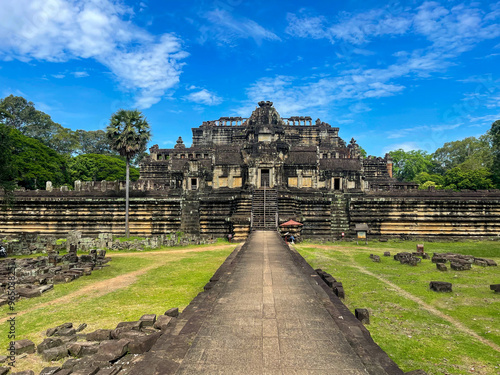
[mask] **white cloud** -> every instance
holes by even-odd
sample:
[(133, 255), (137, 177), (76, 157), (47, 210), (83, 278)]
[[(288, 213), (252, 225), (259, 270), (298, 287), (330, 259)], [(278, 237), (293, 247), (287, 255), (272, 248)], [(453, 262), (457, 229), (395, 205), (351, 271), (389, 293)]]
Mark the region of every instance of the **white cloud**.
[(388, 152), (397, 150), (401, 149), (407, 152), (413, 150), (418, 150), (423, 149), (415, 142), (403, 142), (405, 143), (401, 143), (389, 145), (383, 148), (382, 154), (388, 153)]
[(75, 78), (82, 78), (87, 77), (90, 75), (87, 72), (83, 71), (78, 71), (71, 73), (73, 74)]
[(214, 39), (218, 45), (235, 45), (238, 39), (245, 39), (252, 38), (258, 45), (264, 40), (270, 40), (279, 41), (280, 39), (277, 35), (263, 27), (254, 21), (246, 18), (240, 18), (236, 19), (232, 14), (222, 9), (215, 9), (215, 10), (204, 13), (204, 17), (211, 25), (205, 25), (200, 27), (201, 36), (198, 41), (203, 42), (210, 39)]
[(65, 75), (63, 74), (55, 74), (51, 76), (57, 79), (61, 79), (65, 78)]
[(449, 66), (455, 63), (456, 57), (469, 50), (482, 41), (496, 38), (500, 36), (500, 13), (498, 3), (492, 6), (493, 11), (487, 12), (483, 11), (474, 4), (468, 5), (461, 4), (448, 8), (436, 2), (428, 1), (415, 9), (399, 9), (392, 4), (384, 8), (371, 10), (356, 14), (340, 13), (335, 20), (327, 20), (326, 17), (288, 14), (288, 26), (286, 30), (290, 35), (303, 38), (327, 39), (334, 43), (343, 42), (341, 50), (336, 54), (340, 57), (344, 57), (348, 54), (368, 54), (368, 50), (357, 47), (367, 44), (376, 38), (387, 37), (394, 38), (403, 35), (410, 35), (417, 38), (425, 38), (427, 46), (409, 52), (405, 51), (396, 51), (393, 55), (398, 61), (386, 70), (400, 71), (399, 76), (411, 73), (426, 76), (433, 72), (443, 71)]
[(14, 2), (6, 0), (0, 0), (2, 11), (0, 17), (0, 59), (7, 60), (17, 59), (21, 61), (37, 60), (55, 62), (61, 62), (73, 59), (94, 59), (112, 72), (122, 87), (136, 93), (136, 105), (140, 108), (146, 108), (159, 101), (166, 91), (178, 83), (182, 65), (181, 60), (187, 57), (187, 53), (183, 51), (180, 39), (171, 33), (156, 37), (135, 26), (129, 19), (133, 14), (131, 9), (111, 0), (85, 0), (78, 2), (67, 0), (21, 0)]
[(490, 125), (494, 122), (498, 120), (500, 120), (500, 113), (496, 113), (498, 114), (493, 114), (481, 116), (474, 117), (470, 116), (468, 116), (469, 121), (475, 123), (480, 123), (476, 125), (470, 125), (473, 126), (480, 126), (486, 124), (486, 125)]
[(361, 100), (369, 98), (377, 98), (391, 96), (403, 90), (405, 86), (380, 82), (389, 79), (390, 75), (385, 76), (376, 74), (372, 71), (351, 70), (344, 72), (335, 77), (308, 77), (300, 79), (295, 77), (285, 76), (266, 77), (258, 80), (247, 89), (248, 104), (237, 112), (241, 114), (251, 111), (256, 102), (263, 100), (271, 100), (283, 115), (295, 115), (302, 111), (315, 109), (316, 110), (339, 103), (346, 100)]
[(210, 92), (206, 89), (202, 89), (202, 90), (191, 93), (189, 95), (185, 96), (185, 99), (199, 104), (212, 105), (216, 105), (221, 104), (223, 100), (215, 94)]
[(441, 132), (447, 130), (452, 130), (458, 128), (463, 124), (459, 123), (460, 124), (438, 125), (425, 125), (408, 128), (393, 130), (387, 133), (387, 139), (392, 139), (403, 138), (412, 135), (420, 134), (427, 135), (432, 132)]

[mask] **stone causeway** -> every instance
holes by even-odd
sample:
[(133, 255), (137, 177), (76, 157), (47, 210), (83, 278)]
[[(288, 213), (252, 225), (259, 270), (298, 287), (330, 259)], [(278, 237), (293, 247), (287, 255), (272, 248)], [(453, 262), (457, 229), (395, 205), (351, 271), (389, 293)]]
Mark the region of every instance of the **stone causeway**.
[(255, 231), (243, 246), (239, 246), (220, 268), (205, 289), (183, 312), (167, 332), (161, 335), (149, 352), (139, 358), (125, 373), (137, 375), (162, 374), (398, 374), (404, 373), (372, 339), (367, 329), (347, 308), (322, 279), (296, 251), (289, 249), (276, 232), (268, 231)]

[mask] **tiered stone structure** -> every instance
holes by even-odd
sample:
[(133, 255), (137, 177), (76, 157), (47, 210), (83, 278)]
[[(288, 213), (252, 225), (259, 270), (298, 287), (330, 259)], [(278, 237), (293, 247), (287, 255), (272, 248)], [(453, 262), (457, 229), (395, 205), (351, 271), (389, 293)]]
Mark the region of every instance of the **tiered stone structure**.
[[(400, 182), (392, 177), (392, 161), (390, 157), (363, 157), (355, 140), (348, 142), (339, 137), (339, 129), (319, 120), (298, 116), (282, 118), (270, 102), (262, 101), (249, 118), (223, 117), (214, 121), (208, 121), (193, 130), (193, 145), (187, 148), (180, 137), (173, 149), (160, 149), (157, 144), (150, 149), (150, 155), (141, 165), (141, 178), (131, 185), (131, 234), (145, 236), (179, 232), (202, 238), (226, 237), (231, 232), (236, 240), (244, 240), (252, 229), (273, 228), (291, 219), (304, 223), (300, 236), (307, 238), (326, 239), (354, 236), (356, 224), (368, 224), (368, 236), (440, 237), (498, 237), (500, 230), (500, 191), (459, 192), (419, 190), (417, 184)], [(0, 236), (22, 232), (34, 232), (64, 236), (69, 230), (80, 229), (86, 237), (103, 232), (118, 234), (124, 233), (124, 182), (84, 182), (76, 181), (74, 191), (55, 190), (17, 192), (15, 208), (0, 213)]]

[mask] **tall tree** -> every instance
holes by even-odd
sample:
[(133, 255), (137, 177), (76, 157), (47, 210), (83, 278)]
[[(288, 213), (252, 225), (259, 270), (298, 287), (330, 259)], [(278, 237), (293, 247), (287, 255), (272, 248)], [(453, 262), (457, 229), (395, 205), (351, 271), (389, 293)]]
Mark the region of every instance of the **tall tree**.
[(10, 128), (0, 123), (0, 165), (1, 163), (0, 172), (0, 191), (3, 191), (4, 197), (4, 207), (8, 207), (13, 200), (14, 197), (13, 192), (16, 186), (15, 181), (15, 169), (12, 161), (13, 157), (13, 146), (10, 134)]
[(0, 179), (11, 186), (16, 184), (27, 189), (45, 188), (46, 181), (52, 181), (55, 186), (59, 186), (70, 183), (66, 158), (48, 147), (38, 140), (25, 136), (19, 131), (0, 123), (0, 157), (2, 165), (0, 169)]
[(447, 171), (460, 165), (469, 170), (485, 168), (490, 168), (492, 163), (491, 142), (491, 138), (487, 133), (478, 138), (474, 137), (468, 137), (462, 140), (455, 141), (446, 143), (432, 154), (433, 159), (436, 165), (435, 170), (437, 172), (443, 174)]
[(22, 97), (10, 95), (0, 101), (0, 106), (9, 116), (5, 118), (0, 118), (1, 122), (22, 132), (26, 136), (37, 139), (47, 146), (61, 153), (69, 155), (75, 151), (78, 145), (78, 140), (74, 131), (68, 128), (65, 128), (59, 124), (53, 121), (49, 115), (36, 109), (33, 103)]
[[(111, 181), (122, 180), (126, 179), (126, 162), (121, 157), (109, 155), (95, 154), (83, 154), (72, 158), (69, 162), (69, 166), (72, 180), (91, 181), (100, 181), (104, 180)], [(130, 172), (130, 177), (132, 181), (136, 181), (139, 177), (139, 169), (131, 167)]]
[(91, 131), (80, 130), (76, 130), (76, 135), (78, 139), (79, 143), (79, 147), (77, 151), (78, 154), (115, 154), (116, 152), (111, 148), (105, 131), (101, 130)]
[(492, 173), (492, 178), (497, 188), (500, 188), (500, 120), (496, 120), (492, 125), (488, 133), (491, 137), (493, 161), (491, 169)]
[(401, 149), (389, 152), (393, 160), (393, 171), (396, 178), (401, 181), (413, 181), (418, 174), (422, 172), (428, 172), (432, 165), (432, 157), (426, 151), (418, 150), (405, 151)]
[(126, 110), (120, 109), (111, 116), (110, 123), (106, 129), (106, 133), (110, 143), (111, 148), (126, 158), (126, 223), (125, 227), (126, 231), (126, 237), (128, 238), (130, 234), (129, 227), (129, 199), (130, 177), (130, 159), (137, 154), (145, 151), (147, 144), (151, 137), (150, 128), (149, 124), (140, 111), (136, 110)]

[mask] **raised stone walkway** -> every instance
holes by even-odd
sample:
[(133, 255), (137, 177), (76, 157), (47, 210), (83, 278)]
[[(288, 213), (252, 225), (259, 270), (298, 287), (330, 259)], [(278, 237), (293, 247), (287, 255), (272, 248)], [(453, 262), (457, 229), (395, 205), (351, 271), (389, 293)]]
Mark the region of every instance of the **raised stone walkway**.
[(199, 295), (182, 314), (177, 324), (166, 334), (162, 335), (151, 351), (146, 356), (130, 373), (143, 375), (154, 374), (361, 374), (404, 374), (371, 339), (368, 332), (333, 294), (298, 253), (288, 249), (276, 232), (259, 231), (252, 234), (241, 250), (235, 252), (224, 264), (208, 286), (209, 290)]

